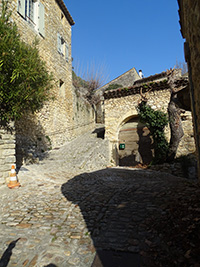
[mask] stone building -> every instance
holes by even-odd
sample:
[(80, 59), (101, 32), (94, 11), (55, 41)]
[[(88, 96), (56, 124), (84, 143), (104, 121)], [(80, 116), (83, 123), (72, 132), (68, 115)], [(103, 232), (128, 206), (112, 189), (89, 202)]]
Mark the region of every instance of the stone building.
[[(37, 0), (16, 0), (11, 2), (12, 16), (16, 22), (22, 38), (26, 42), (31, 43), (35, 38), (39, 39), (39, 49), (41, 57), (45, 60), (49, 71), (52, 72), (55, 80), (54, 92), (55, 100), (48, 104), (38, 113), (36, 118), (29, 116), (25, 121), (21, 120), (17, 125), (17, 131), (18, 139), (20, 142), (20, 136), (25, 137), (33, 137), (34, 142), (39, 140), (50, 142), (51, 147), (59, 146), (86, 131), (94, 126), (93, 113), (87, 103), (80, 104), (84, 101), (77, 96), (72, 84), (72, 63), (71, 40), (71, 27), (75, 24), (67, 8), (62, 0), (51, 0), (47, 1)], [(78, 106), (82, 106), (81, 111)], [(27, 119), (30, 124), (27, 123)], [(32, 129), (38, 129), (35, 131)]]
[[(153, 109), (163, 110), (166, 114), (171, 94), (167, 81), (166, 71), (146, 78), (135, 81), (133, 86), (126, 88), (121, 88), (113, 90), (104, 91), (105, 122), (105, 138), (109, 140), (110, 162), (111, 165), (136, 165), (139, 163), (149, 164), (152, 159), (153, 153), (153, 143), (147, 127), (139, 122), (137, 108), (136, 108), (141, 99), (140, 92), (147, 93), (148, 91), (148, 103)], [(181, 141), (177, 154), (177, 156), (186, 155), (195, 151), (191, 113), (188, 109), (183, 115), (182, 120), (183, 129), (185, 134)], [(176, 87), (188, 87), (188, 82), (187, 78), (180, 78), (180, 80)], [(169, 141), (170, 136), (169, 127), (166, 132)]]
[(30, 44), (37, 39), (39, 43), (38, 47), (41, 58), (45, 61), (48, 69), (53, 74), (54, 80), (54, 86), (52, 90), (55, 100), (45, 104), (41, 111), (33, 115), (25, 113), (23, 118), (15, 124), (16, 132), (16, 139), (18, 162), (21, 163), (24, 158), (29, 157), (37, 158), (38, 155), (48, 149), (54, 148), (59, 146), (81, 134), (89, 130), (94, 128), (94, 112), (88, 103), (77, 95), (72, 85), (72, 63), (71, 40), (71, 29), (74, 24), (74, 21), (63, 1), (64, 0), (8, 0), (8, 6), (12, 13), (11, 18), (16, 24), (20, 33), (22, 40)]
[(124, 73), (108, 83), (103, 86), (96, 91), (96, 95), (99, 97), (99, 101), (96, 105), (96, 122), (99, 123), (104, 123), (104, 100), (103, 95), (106, 90), (111, 86), (126, 87), (132, 86), (134, 82), (135, 81), (139, 79), (141, 79), (140, 78), (135, 68), (133, 68), (128, 71)]
[(186, 40), (184, 46), (185, 54), (185, 58), (188, 65), (189, 78), (190, 88), (191, 104), (192, 108), (194, 129), (195, 135), (196, 148), (198, 159), (199, 179), (200, 177), (200, 74), (199, 76), (200, 68), (200, 2), (197, 0), (189, 1), (191, 0), (178, 0), (181, 30), (182, 35)]

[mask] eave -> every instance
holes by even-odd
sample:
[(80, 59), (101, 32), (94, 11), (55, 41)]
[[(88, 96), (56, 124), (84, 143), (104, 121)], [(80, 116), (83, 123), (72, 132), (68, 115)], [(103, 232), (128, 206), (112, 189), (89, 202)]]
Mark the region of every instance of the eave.
[(72, 27), (75, 23), (66, 6), (63, 1), (64, 0), (56, 0), (56, 1), (61, 9), (65, 16), (69, 22)]
[[(161, 80), (163, 81), (144, 83), (146, 84), (136, 84), (130, 87), (126, 88), (120, 88), (113, 90), (105, 91), (104, 94), (104, 99), (108, 99), (117, 98), (123, 97), (136, 94), (140, 94), (141, 90), (142, 90), (143, 93), (150, 91), (151, 91), (170, 90), (167, 80)], [(177, 81), (176, 86), (177, 92), (183, 89), (187, 86), (188, 86), (188, 79), (186, 78), (182, 78), (178, 80)]]

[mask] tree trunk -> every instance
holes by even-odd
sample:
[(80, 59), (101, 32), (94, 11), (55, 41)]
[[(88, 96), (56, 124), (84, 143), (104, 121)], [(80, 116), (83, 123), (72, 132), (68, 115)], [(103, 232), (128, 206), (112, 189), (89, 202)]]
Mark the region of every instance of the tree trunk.
[(181, 115), (180, 117), (181, 111), (179, 107), (178, 108), (177, 99), (177, 93), (171, 92), (171, 96), (170, 101), (168, 107), (169, 122), (170, 126), (171, 134), (169, 149), (169, 151), (167, 161), (173, 161), (176, 155), (177, 149), (182, 137), (183, 137), (184, 134), (181, 121)]

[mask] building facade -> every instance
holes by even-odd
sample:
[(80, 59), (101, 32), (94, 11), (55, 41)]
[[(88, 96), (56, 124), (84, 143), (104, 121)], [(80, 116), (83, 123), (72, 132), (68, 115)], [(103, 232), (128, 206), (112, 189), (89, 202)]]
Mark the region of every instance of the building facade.
[(181, 30), (182, 35), (186, 40), (184, 45), (185, 55), (185, 59), (188, 65), (189, 80), (190, 86), (191, 105), (192, 109), (193, 117), (194, 130), (195, 134), (196, 150), (198, 159), (198, 175), (200, 179), (200, 77), (199, 73), (200, 69), (200, 2), (197, 0), (189, 1), (191, 0), (178, 0)]
[[(167, 80), (167, 76), (166, 71), (146, 78), (135, 81), (133, 86), (126, 88), (121, 88), (113, 90), (104, 91), (105, 122), (105, 138), (109, 141), (110, 163), (111, 165), (132, 166), (136, 165), (140, 163), (147, 164), (151, 162), (153, 155), (153, 141), (147, 128), (139, 121), (137, 107), (141, 100), (141, 89), (143, 94), (147, 94), (148, 103), (154, 110), (160, 110), (167, 113), (168, 105), (170, 100), (171, 92)], [(176, 156), (187, 155), (194, 152), (195, 148), (193, 134), (193, 129), (191, 117), (191, 113), (189, 110), (182, 114), (182, 124), (184, 132), (184, 136), (181, 141)], [(180, 78), (180, 83), (176, 86), (184, 88), (188, 86), (188, 82), (187, 78)], [(169, 142), (170, 136), (170, 130), (168, 126), (166, 130), (166, 136)]]
[[(26, 113), (24, 118), (16, 124), (16, 133), (18, 136), (18, 140), (28, 137), (28, 139), (33, 138), (37, 134), (37, 138), (41, 138), (42, 133), (49, 137), (53, 146), (61, 145), (65, 141), (68, 134), (66, 129), (72, 120), (73, 108), (72, 74), (71, 55), (71, 27), (74, 23), (74, 22), (63, 2), (53, 0), (47, 1), (37, 0), (16, 0), (10, 2), (10, 7), (12, 11), (12, 18), (16, 23), (21, 36), (22, 40), (30, 44), (36, 39), (40, 42), (38, 46), (41, 58), (45, 61), (48, 69), (53, 75), (54, 79), (54, 83), (53, 93), (55, 100), (45, 106), (37, 115), (33, 117)], [(35, 123), (37, 127), (33, 127)]]
[(72, 85), (72, 65), (71, 32), (74, 21), (63, 1), (64, 0), (8, 0), (8, 8), (12, 11), (11, 18), (16, 24), (22, 40), (31, 45), (36, 39), (38, 42), (38, 48), (41, 59), (45, 61), (48, 70), (53, 76), (53, 86), (52, 93), (54, 99), (45, 104), (43, 108), (38, 112), (34, 114), (25, 114), (20, 120), (15, 123), (16, 139), (16, 147), (17, 165), (19, 166), (27, 160), (34, 163), (34, 159), (38, 160), (43, 152), (49, 149), (55, 148), (60, 146), (66, 142), (71, 140), (77, 136), (94, 128), (94, 113), (90, 105), (83, 99), (78, 96)]

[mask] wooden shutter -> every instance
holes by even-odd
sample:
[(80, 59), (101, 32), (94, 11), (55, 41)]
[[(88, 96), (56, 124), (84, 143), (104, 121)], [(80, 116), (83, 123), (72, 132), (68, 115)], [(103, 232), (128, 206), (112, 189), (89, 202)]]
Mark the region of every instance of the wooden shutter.
[(61, 37), (59, 33), (57, 33), (57, 48), (59, 53), (62, 53), (61, 44)]
[(65, 58), (68, 63), (69, 60), (69, 48), (67, 42), (65, 45)]
[(19, 14), (25, 18), (26, 16), (26, 0), (18, 0), (17, 10)]
[(43, 36), (45, 36), (45, 14), (44, 10), (45, 12), (44, 5), (41, 3), (39, 3), (39, 12), (38, 16), (39, 14), (38, 18), (39, 16), (38, 29), (39, 33)]

